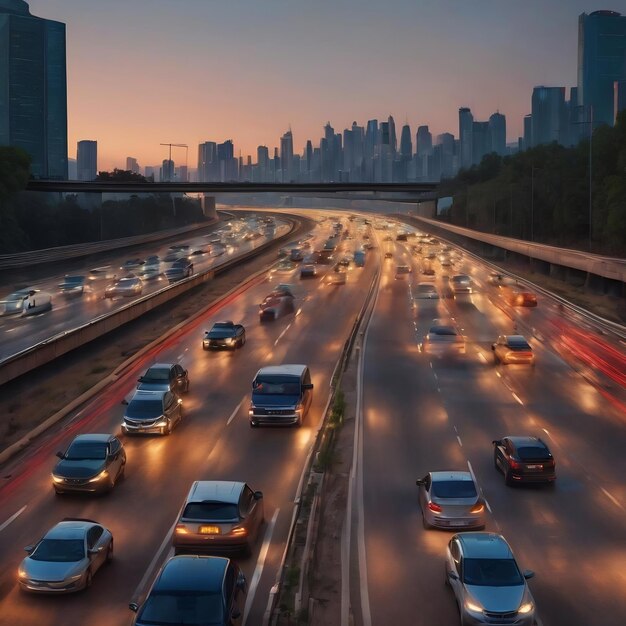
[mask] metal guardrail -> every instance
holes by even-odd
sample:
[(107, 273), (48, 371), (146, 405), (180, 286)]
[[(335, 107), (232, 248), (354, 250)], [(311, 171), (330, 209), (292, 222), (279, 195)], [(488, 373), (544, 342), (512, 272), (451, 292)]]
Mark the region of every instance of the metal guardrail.
[(209, 220), (205, 222), (173, 229), (163, 230), (148, 234), (103, 241), (78, 244), (36, 250), (13, 254), (0, 255), (0, 270), (13, 269), (23, 267), (29, 267), (44, 263), (50, 263), (78, 258), (93, 254), (115, 250), (121, 248), (150, 243), (203, 229), (215, 224), (217, 220)]
[(290, 223), (290, 229), (287, 233), (266, 242), (236, 258), (228, 260), (214, 267), (167, 286), (153, 293), (140, 298), (112, 312), (98, 317), (74, 329), (60, 333), (0, 361), (0, 385), (51, 361), (76, 348), (80, 347), (101, 336), (135, 319), (166, 302), (232, 268), (256, 256), (269, 248), (293, 235), (300, 225), (298, 220), (281, 215), (281, 217)]

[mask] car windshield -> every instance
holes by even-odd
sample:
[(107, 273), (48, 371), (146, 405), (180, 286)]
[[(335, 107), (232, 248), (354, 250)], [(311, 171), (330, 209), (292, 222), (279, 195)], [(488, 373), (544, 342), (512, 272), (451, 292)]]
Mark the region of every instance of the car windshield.
[(108, 447), (106, 443), (94, 442), (73, 442), (65, 454), (65, 458), (69, 460), (101, 460), (105, 459), (107, 455)]
[(141, 611), (138, 621), (143, 624), (168, 625), (187, 625), (208, 626), (224, 624), (224, 615), (223, 600), (221, 595), (192, 591), (186, 592), (182, 591), (174, 592), (154, 590), (147, 599)]
[(508, 339), (508, 347), (514, 350), (531, 350), (530, 345), (523, 339)]
[(76, 562), (81, 560), (85, 557), (84, 541), (81, 539), (64, 540), (60, 539), (43, 539), (30, 556), (30, 558), (37, 561), (56, 562)]
[(453, 327), (447, 326), (435, 326), (430, 329), (429, 333), (432, 334), (442, 336), (453, 336), (458, 335), (456, 331)]
[(517, 454), (521, 460), (542, 459), (547, 460), (551, 458), (549, 451), (545, 448), (540, 446), (529, 446), (527, 447), (521, 447), (517, 448)]
[(207, 332), (207, 334), (210, 338), (214, 338), (218, 339), (223, 338), (228, 338), (233, 336), (234, 332), (232, 328), (214, 328)]
[(186, 519), (202, 521), (227, 521), (238, 520), (239, 517), (237, 505), (231, 503), (217, 502), (192, 502), (187, 504), (182, 517)]
[(432, 494), (439, 498), (472, 498), (478, 496), (473, 481), (465, 480), (446, 480), (444, 481), (434, 481), (432, 485)]
[(417, 289), (417, 293), (431, 293), (435, 292), (435, 288), (429, 285), (418, 285)]
[(157, 417), (163, 413), (163, 406), (161, 400), (146, 400), (142, 399), (140, 400), (132, 400), (128, 406), (126, 415), (131, 418), (136, 418)]
[(463, 560), (463, 582), (468, 585), (501, 587), (522, 585), (524, 580), (520, 572), (514, 559), (488, 559), (490, 558), (476, 559), (468, 558)]
[(256, 378), (253, 384), (253, 393), (264, 395), (282, 395), (295, 396), (300, 394), (300, 383), (298, 378), (282, 376), (265, 376)]
[(161, 381), (169, 381), (170, 375), (170, 368), (149, 368), (145, 374), (142, 378), (142, 381), (152, 380)]

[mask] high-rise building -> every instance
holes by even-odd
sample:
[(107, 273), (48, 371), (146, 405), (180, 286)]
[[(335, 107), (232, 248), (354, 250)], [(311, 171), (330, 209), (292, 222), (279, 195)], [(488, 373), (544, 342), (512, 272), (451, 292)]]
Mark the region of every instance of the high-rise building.
[(529, 150), (532, 146), (532, 116), (533, 115), (529, 114), (524, 117), (523, 124), (524, 133), (523, 140), (523, 144), (524, 150)]
[(313, 148), (311, 140), (307, 140), (305, 150), (306, 170), (309, 174), (312, 170), (313, 164)]
[(402, 160), (407, 161), (412, 158), (412, 140), (410, 127), (408, 123), (403, 126), (401, 131), (400, 150), (400, 155)]
[(222, 182), (228, 182), (237, 180), (238, 174), (238, 162), (234, 155), (234, 145), (231, 139), (217, 145), (218, 176), (218, 180)]
[(532, 100), (532, 147), (553, 142), (565, 143), (565, 138), (567, 134), (567, 120), (565, 102), (565, 87), (550, 87), (538, 86), (533, 89)]
[(175, 178), (176, 182), (182, 182), (184, 183), (189, 181), (188, 165), (182, 165), (176, 168), (175, 174)]
[(621, 81), (614, 81), (614, 102), (615, 120), (619, 112), (626, 110), (626, 79)]
[(590, 118), (592, 113), (593, 122), (613, 125), (615, 120), (614, 99), (614, 82), (626, 80), (626, 17), (616, 12), (603, 10), (589, 14), (583, 13), (579, 16), (578, 43), (578, 104), (591, 112), (581, 115), (581, 120)]
[(440, 174), (442, 178), (451, 178), (456, 174), (455, 161), (455, 137), (450, 133), (444, 133), (436, 136), (436, 145), (441, 147), (440, 156), (441, 154)]
[(282, 182), (290, 182), (294, 179), (293, 162), (293, 138), (291, 130), (289, 130), (280, 138), (280, 151), (282, 170)]
[(459, 128), (460, 150), (460, 167), (465, 168), (469, 168), (473, 163), (473, 116), (470, 109), (465, 107), (459, 108)]
[(163, 159), (160, 174), (160, 182), (173, 182), (175, 175), (175, 164), (173, 160), (167, 159)]
[(394, 158), (397, 151), (397, 142), (395, 124), (394, 118), (390, 115), (388, 118), (389, 138), (389, 143), (391, 150), (392, 156), (393, 154)]
[(498, 112), (497, 112), (489, 117), (489, 140), (490, 142), (489, 151), (494, 152), (501, 156), (506, 155), (506, 117)]
[(83, 181), (94, 181), (97, 175), (97, 141), (89, 140), (82, 140), (77, 143), (77, 170), (78, 180)]
[(66, 53), (65, 24), (30, 15), (28, 3), (23, 0), (0, 0), (0, 106), (0, 144), (20, 147), (31, 155), (31, 173), (34, 178), (57, 179), (67, 179), (68, 173)]
[(474, 121), (472, 125), (472, 163), (476, 165), (480, 163), (483, 157), (490, 152), (489, 122), (478, 122)]
[(137, 174), (139, 173), (140, 169), (137, 159), (132, 157), (127, 157), (126, 160), (126, 170)]
[(219, 178), (219, 168), (217, 158), (217, 146), (216, 142), (208, 141), (203, 143), (199, 144), (198, 149), (197, 177), (199, 182), (216, 182)]

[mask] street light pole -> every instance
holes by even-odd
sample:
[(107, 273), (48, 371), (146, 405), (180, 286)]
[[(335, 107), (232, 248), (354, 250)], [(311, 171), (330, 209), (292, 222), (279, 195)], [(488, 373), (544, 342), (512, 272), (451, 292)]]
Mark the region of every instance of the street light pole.
[(592, 233), (593, 235), (592, 226), (592, 148), (593, 126), (593, 105), (589, 104), (590, 112), (589, 135), (589, 210), (589, 251), (592, 247)]

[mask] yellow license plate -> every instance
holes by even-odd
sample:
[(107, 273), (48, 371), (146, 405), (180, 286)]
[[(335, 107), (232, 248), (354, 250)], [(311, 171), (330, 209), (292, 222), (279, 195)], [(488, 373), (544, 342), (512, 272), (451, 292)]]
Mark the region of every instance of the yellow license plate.
[(220, 534), (220, 530), (219, 527), (215, 526), (201, 526), (200, 529), (200, 534), (215, 535)]

